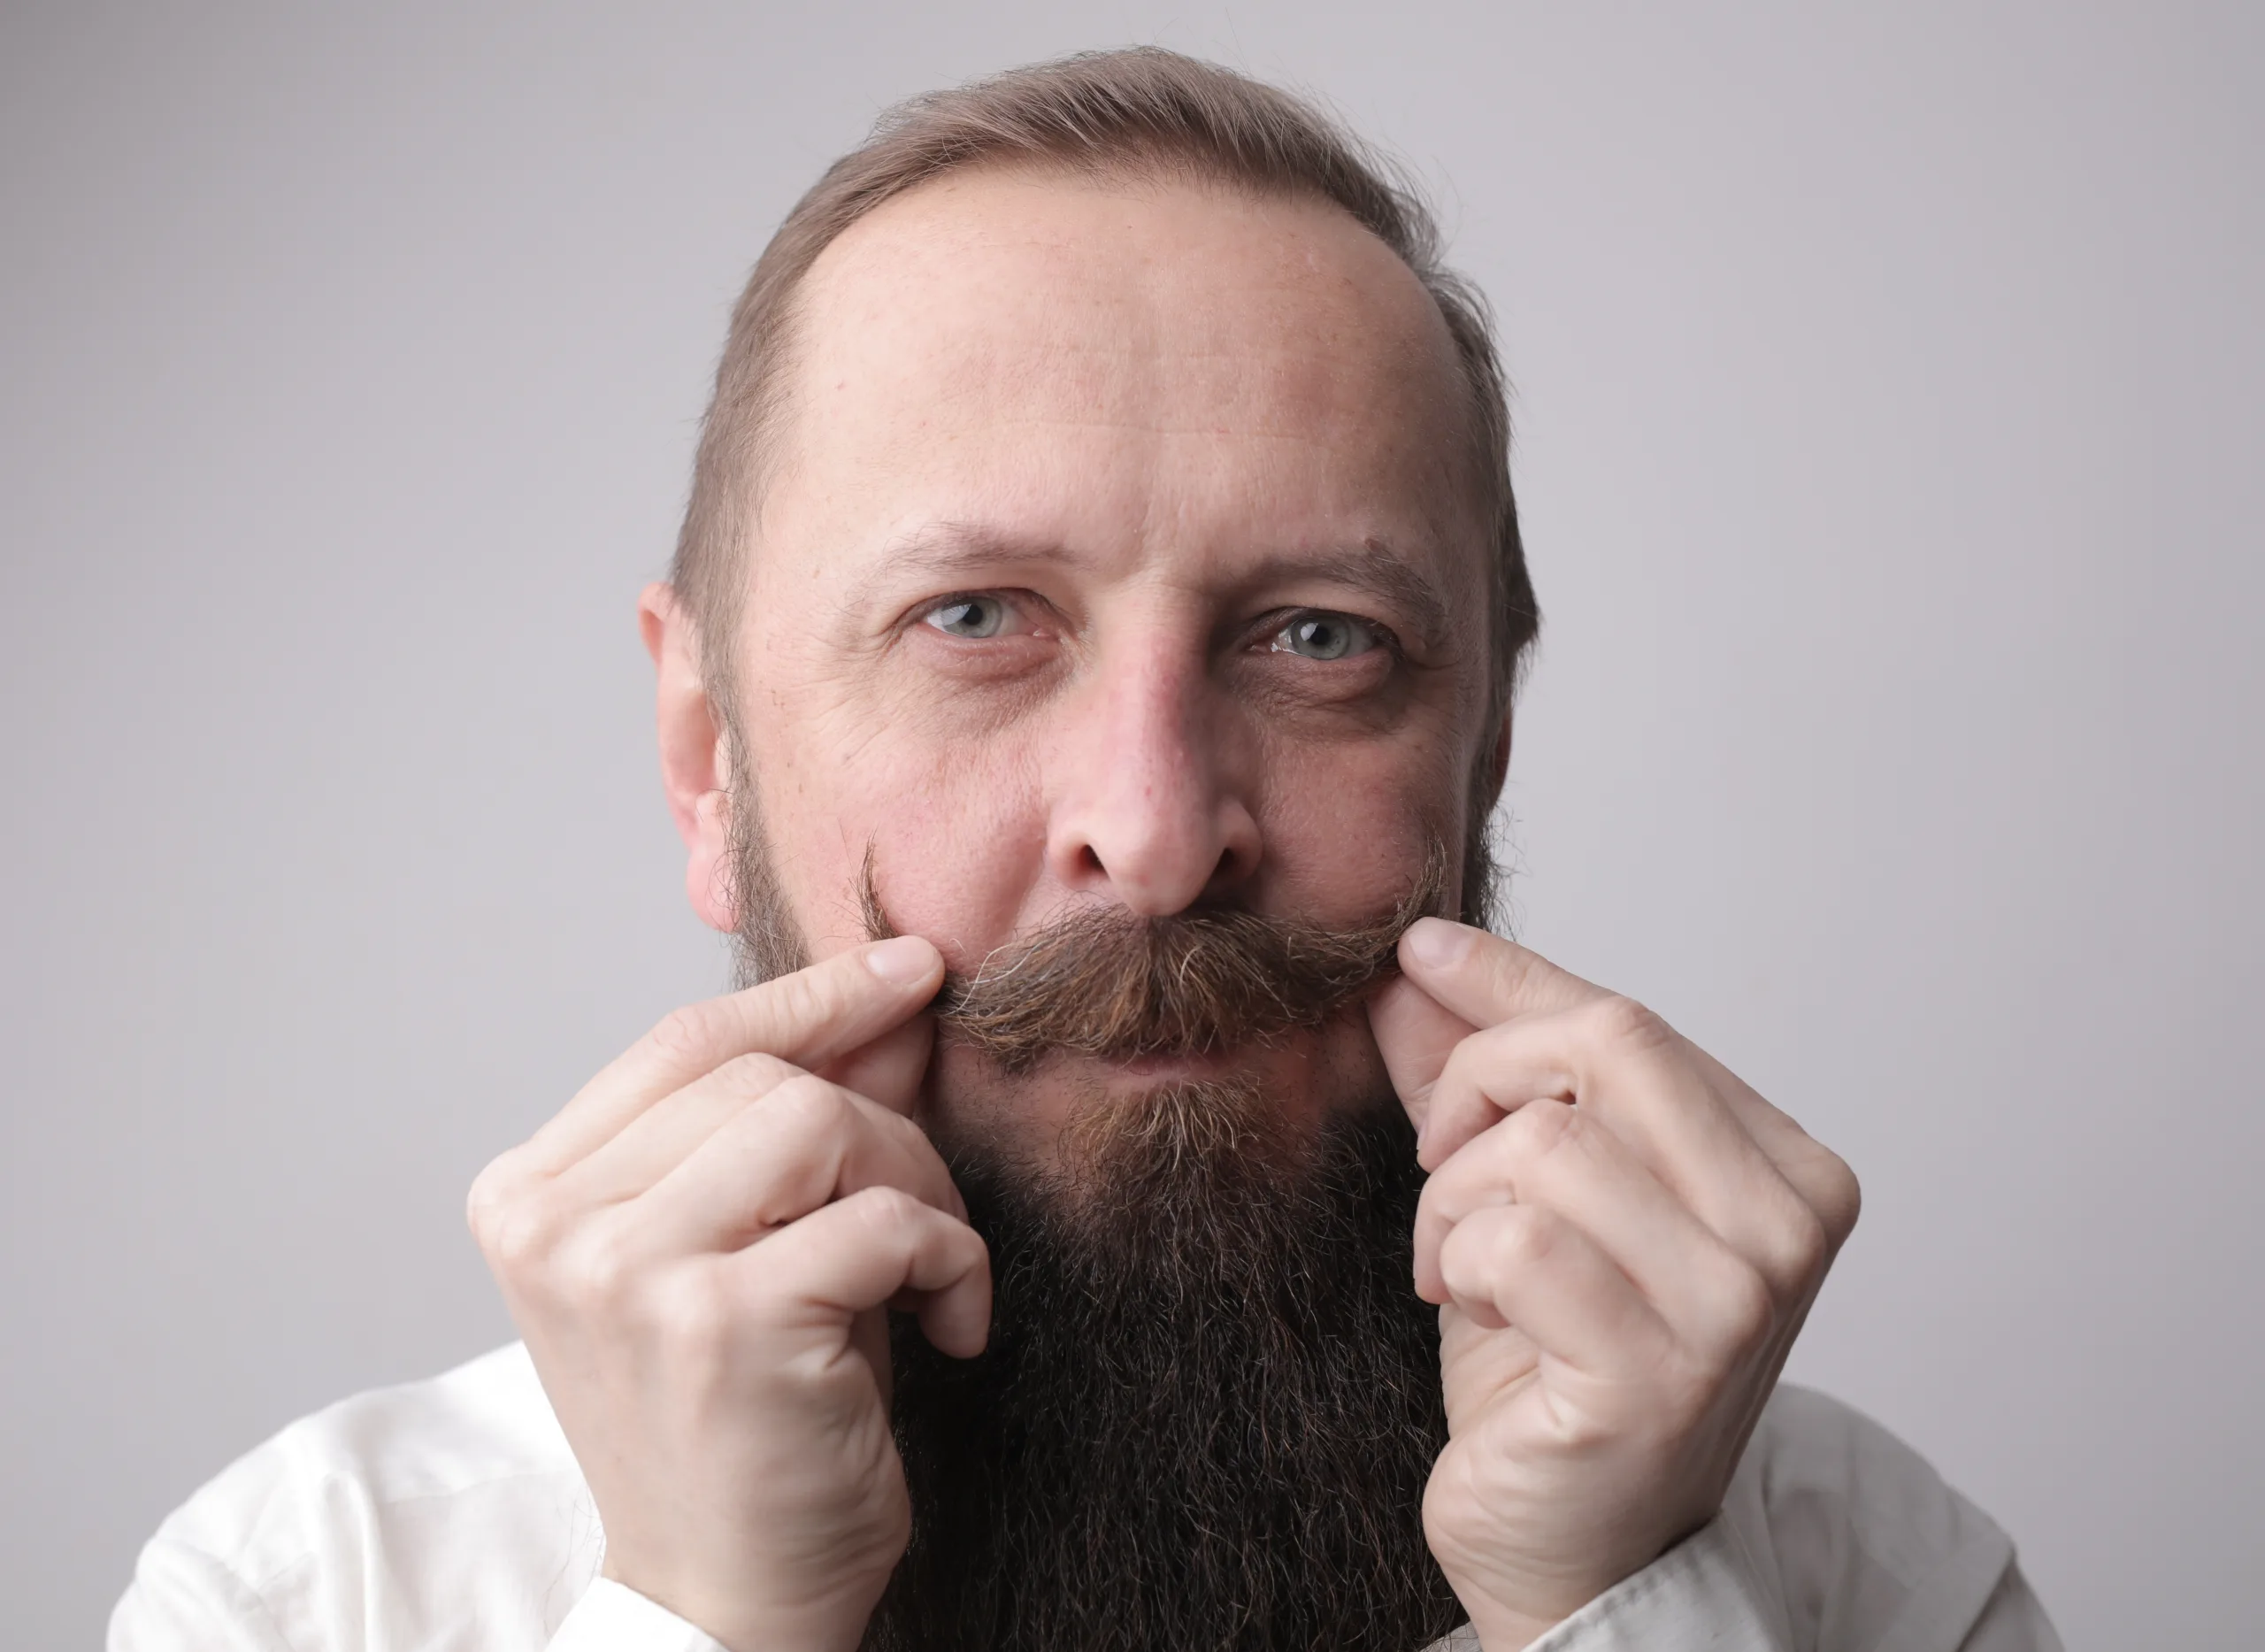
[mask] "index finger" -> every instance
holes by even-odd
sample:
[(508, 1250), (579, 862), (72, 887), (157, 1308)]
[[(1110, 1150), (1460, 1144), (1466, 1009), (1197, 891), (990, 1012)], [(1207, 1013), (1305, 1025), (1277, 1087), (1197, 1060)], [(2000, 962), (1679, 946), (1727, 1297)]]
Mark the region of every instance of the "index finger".
[(1478, 1028), (1494, 1026), (1521, 1015), (1559, 1011), (1609, 995), (1597, 985), (1563, 970), (1529, 949), (1482, 929), (1428, 916), (1409, 927), (1398, 944), (1403, 974), (1450, 1012)]
[(529, 1155), (541, 1168), (556, 1172), (580, 1160), (656, 1102), (737, 1057), (759, 1052), (810, 1070), (860, 1049), (920, 1012), (941, 984), (944, 963), (933, 945), (916, 936), (900, 936), (860, 947), (757, 986), (676, 1010), (598, 1074), (527, 1143)]

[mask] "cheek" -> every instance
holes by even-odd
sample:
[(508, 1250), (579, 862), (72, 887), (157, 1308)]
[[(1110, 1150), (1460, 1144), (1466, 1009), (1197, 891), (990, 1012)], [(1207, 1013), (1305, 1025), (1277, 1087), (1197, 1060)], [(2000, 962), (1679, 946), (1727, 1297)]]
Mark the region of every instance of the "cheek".
[(1460, 864), (1470, 772), (1449, 718), (1410, 719), (1390, 740), (1304, 741), (1266, 738), (1255, 795), (1265, 846), (1271, 903), (1277, 910), (1326, 920), (1366, 918), (1404, 895), (1411, 872), (1435, 841), (1446, 849), (1450, 867)]
[[(1012, 741), (934, 742), (914, 719), (894, 719), (865, 707), (846, 715), (780, 719), (795, 738), (756, 741), (761, 809), (780, 886), (814, 957), (826, 957), (865, 940), (859, 893), (868, 857), (883, 911), (897, 930), (930, 938), (954, 961), (982, 952), (1009, 932), (1043, 857), (1044, 825), (1027, 770)], [(765, 744), (776, 747), (775, 762), (762, 761)]]

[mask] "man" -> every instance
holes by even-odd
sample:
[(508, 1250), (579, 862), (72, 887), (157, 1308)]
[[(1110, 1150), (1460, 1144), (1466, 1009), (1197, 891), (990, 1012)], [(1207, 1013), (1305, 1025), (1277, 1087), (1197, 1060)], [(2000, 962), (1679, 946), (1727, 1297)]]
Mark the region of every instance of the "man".
[(701, 917), (740, 939), (742, 990), (668, 1018), (475, 1185), (470, 1217), (526, 1341), (429, 1383), (347, 1402), (242, 1460), (165, 1524), (112, 1621), (111, 1646), (331, 1648), (1418, 1648), (1454, 1633), (1486, 1648), (2042, 1648), (2058, 1645), (1997, 1529), (1875, 1425), (1775, 1379), (1858, 1205), (1847, 1167), (1656, 1017), (1486, 933), (1489, 813), (1509, 760), (1512, 688), (1537, 623), (1509, 486), (1502, 388), (1483, 311), (1437, 261), (1429, 221), (1310, 110), (1223, 70), (1145, 50), (1067, 60), (910, 104), (829, 173), (773, 239), (733, 319), (672, 581), (644, 594), (665, 782)]

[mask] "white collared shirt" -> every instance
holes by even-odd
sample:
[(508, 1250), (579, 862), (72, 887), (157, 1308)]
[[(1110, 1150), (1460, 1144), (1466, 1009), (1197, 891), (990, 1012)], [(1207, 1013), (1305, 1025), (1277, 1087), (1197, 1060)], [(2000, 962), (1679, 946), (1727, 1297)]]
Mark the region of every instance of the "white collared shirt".
[[(522, 1345), (511, 1345), (430, 1380), (358, 1395), (293, 1425), (222, 1472), (166, 1520), (149, 1543), (109, 1625), (109, 1652), (724, 1652), (713, 1639), (649, 1600), (598, 1576), (603, 1539), (591, 1496)], [(2010, 1540), (1908, 1448), (1867, 1418), (1819, 1394), (1783, 1386), (1770, 1401), (1716, 1520), (1534, 1642), (1534, 1652), (2059, 1652), (2060, 1641), (2016, 1567)], [(1478, 1652), (1465, 1630), (1442, 1643), (1446, 1652)]]

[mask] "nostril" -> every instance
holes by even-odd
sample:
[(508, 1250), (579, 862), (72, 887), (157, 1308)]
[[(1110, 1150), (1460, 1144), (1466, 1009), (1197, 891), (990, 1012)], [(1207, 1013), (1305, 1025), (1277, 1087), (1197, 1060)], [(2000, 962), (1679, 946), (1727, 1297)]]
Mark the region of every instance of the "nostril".
[(1232, 888), (1243, 879), (1248, 870), (1243, 864), (1235, 849), (1231, 846), (1223, 849), (1206, 885), (1207, 890), (1213, 892), (1223, 892)]

